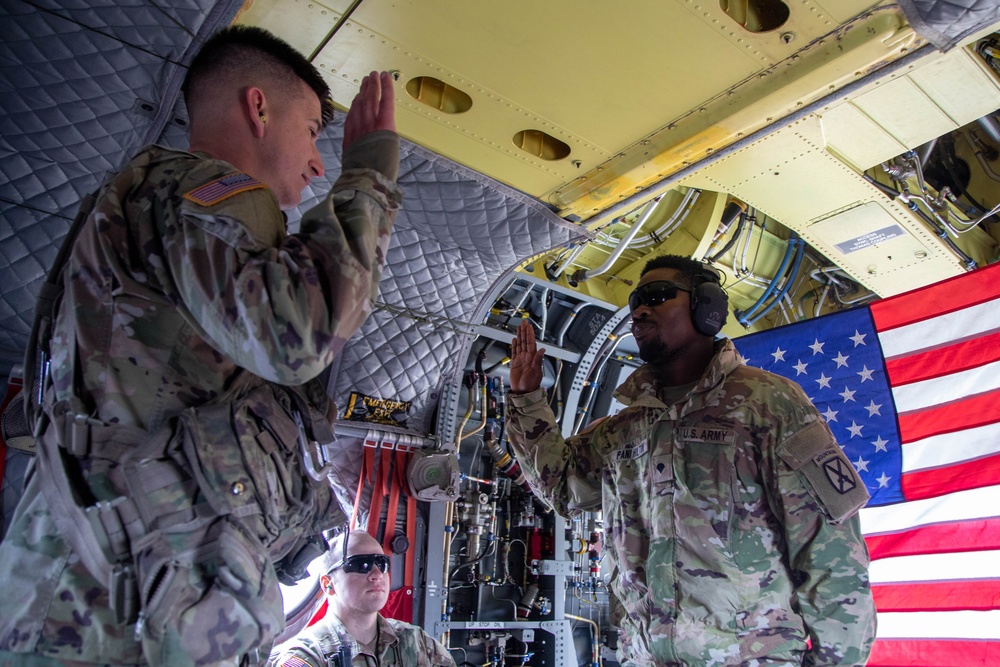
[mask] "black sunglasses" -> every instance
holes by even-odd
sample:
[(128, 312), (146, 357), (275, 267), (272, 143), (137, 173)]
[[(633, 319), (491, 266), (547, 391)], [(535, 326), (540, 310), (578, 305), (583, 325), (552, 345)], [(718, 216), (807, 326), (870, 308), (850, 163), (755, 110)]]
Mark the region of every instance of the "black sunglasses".
[(345, 573), (353, 573), (366, 574), (370, 573), (373, 567), (377, 567), (382, 573), (388, 573), (390, 564), (390, 556), (382, 554), (361, 554), (348, 557), (344, 559), (330, 568), (329, 572), (342, 568)]
[(632, 313), (642, 305), (652, 308), (677, 297), (679, 291), (691, 292), (691, 289), (670, 281), (663, 280), (650, 282), (636, 288), (630, 295), (628, 301), (629, 308)]

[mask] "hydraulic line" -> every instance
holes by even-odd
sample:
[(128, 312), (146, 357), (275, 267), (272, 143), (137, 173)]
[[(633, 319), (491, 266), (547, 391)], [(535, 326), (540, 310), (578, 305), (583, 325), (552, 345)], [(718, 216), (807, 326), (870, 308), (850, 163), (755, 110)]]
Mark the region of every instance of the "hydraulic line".
[(781, 277), (785, 275), (788, 269), (797, 248), (797, 244), (798, 236), (793, 233), (786, 246), (786, 251), (778, 270), (773, 279), (768, 285), (761, 297), (746, 311), (735, 309), (734, 314), (738, 321), (745, 327), (750, 327), (748, 319), (754, 315), (764, 304), (774, 291)]
[(621, 240), (618, 245), (601, 266), (594, 269), (579, 270), (572, 274), (571, 280), (581, 282), (602, 274), (611, 269), (614, 264), (625, 250), (649, 218), (658, 207), (664, 197), (660, 196), (653, 199), (648, 205), (645, 211)]
[[(587, 414), (590, 414), (597, 397), (598, 380), (608, 361), (624, 338), (626, 334), (618, 334), (622, 325), (619, 325), (619, 329), (611, 335), (599, 352), (585, 382), (588, 392), (587, 401), (581, 401), (582, 407), (578, 412), (576, 421), (574, 425), (573, 434), (578, 433), (583, 426), (583, 422)], [(630, 321), (626, 318), (622, 324)], [(593, 381), (588, 380), (592, 377)]]
[[(700, 190), (692, 188), (686, 192), (683, 199), (669, 218), (656, 230), (644, 236), (638, 236), (631, 241), (628, 248), (645, 248), (661, 242), (671, 234), (677, 227), (683, 223), (701, 194)], [(593, 241), (596, 243), (608, 247), (614, 247), (618, 245), (619, 241), (610, 235), (600, 232)]]
[(579, 243), (557, 269), (552, 272), (551, 278), (554, 280), (560, 276), (576, 259), (583, 251), (586, 247), (587, 243)]
[(795, 247), (795, 255), (790, 273), (772, 301), (753, 317), (748, 319), (737, 318), (747, 328), (763, 317), (775, 307), (785, 296), (789, 291), (792, 285), (796, 281), (804, 252), (805, 242), (797, 236), (789, 240), (789, 245)]
[(585, 308), (594, 304), (587, 302), (580, 302), (574, 306), (561, 327), (557, 335), (556, 342), (556, 346), (561, 348), (564, 343), (564, 337), (568, 329), (578, 314)]
[(565, 618), (576, 620), (581, 622), (588, 623), (591, 627), (593, 637), (591, 646), (592, 650), (592, 667), (598, 667), (604, 663), (600, 657), (599, 644), (599, 625), (593, 620), (578, 616), (569, 614), (564, 614)]
[[(747, 213), (745, 209), (737, 211), (739, 217), (739, 221), (736, 225), (736, 230), (726, 243), (719, 251), (707, 258), (709, 264), (716, 262), (732, 248), (743, 232), (743, 228), (747, 225)], [(723, 222), (725, 221), (725, 212), (723, 212)], [(712, 246), (716, 245), (716, 241), (712, 241)], [(721, 221), (719, 224), (720, 228), (723, 224)], [(712, 249), (710, 245), (709, 252)]]
[(961, 260), (965, 266), (966, 270), (970, 271), (977, 267), (977, 263), (960, 249), (948, 235), (945, 229), (937, 225), (936, 221), (925, 213), (914, 201), (909, 201), (905, 204), (930, 226), (932, 230)]
[(542, 313), (541, 314), (539, 326), (538, 341), (542, 343), (545, 339), (546, 330), (548, 315), (548, 306), (547, 302), (550, 294), (550, 289), (546, 286), (542, 291), (541, 299), (540, 300)]
[[(751, 274), (752, 270), (747, 268), (746, 261), (746, 257), (756, 224), (756, 219), (755, 210), (752, 208), (748, 215), (748, 220), (750, 224), (747, 230), (745, 238), (742, 242), (742, 252), (737, 244), (737, 249), (734, 253), (733, 262), (732, 266), (734, 275), (739, 278), (745, 275)], [(761, 229), (761, 238), (763, 238), (764, 226), (762, 222)], [(739, 261), (742, 268), (737, 269), (737, 261)]]

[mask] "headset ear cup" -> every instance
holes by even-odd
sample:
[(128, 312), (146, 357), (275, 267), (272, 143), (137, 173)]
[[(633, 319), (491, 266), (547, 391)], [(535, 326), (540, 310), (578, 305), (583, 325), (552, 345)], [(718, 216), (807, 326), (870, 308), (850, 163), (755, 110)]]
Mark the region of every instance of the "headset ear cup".
[(706, 336), (715, 336), (721, 329), (726, 321), (728, 313), (728, 296), (719, 284), (711, 281), (701, 282), (693, 289), (691, 303), (691, 315), (695, 330)]

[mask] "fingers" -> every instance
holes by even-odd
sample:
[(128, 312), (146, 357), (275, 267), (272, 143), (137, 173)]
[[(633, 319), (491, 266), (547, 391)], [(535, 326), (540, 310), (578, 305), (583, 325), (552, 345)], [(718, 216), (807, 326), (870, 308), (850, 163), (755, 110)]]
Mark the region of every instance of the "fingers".
[(381, 92), (378, 113), (381, 129), (396, 131), (394, 116), (394, 101), (395, 95), (392, 75), (388, 72), (383, 72), (380, 74)]
[(529, 358), (535, 354), (535, 346), (534, 333), (533, 329), (526, 320), (522, 320), (516, 331), (516, 335), (512, 343), (512, 358), (516, 358), (517, 355), (524, 355)]
[(373, 71), (362, 80), (359, 90), (352, 102), (345, 121), (344, 138), (344, 146), (345, 150), (359, 138), (371, 132), (382, 130), (395, 131), (394, 108), (394, 91), (392, 75), (387, 72), (378, 73)]

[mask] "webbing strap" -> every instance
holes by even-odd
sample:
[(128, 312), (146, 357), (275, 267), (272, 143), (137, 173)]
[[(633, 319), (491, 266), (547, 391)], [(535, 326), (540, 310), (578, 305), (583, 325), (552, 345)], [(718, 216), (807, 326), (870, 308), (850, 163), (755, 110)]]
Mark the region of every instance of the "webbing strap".
[[(120, 562), (129, 556), (126, 532), (123, 525), (111, 517), (110, 512), (118, 512), (119, 508), (109, 503), (102, 503), (84, 510), (72, 494), (73, 485), (68, 476), (59, 446), (50, 432), (39, 437), (36, 446), (36, 465), (42, 473), (41, 478), (52, 479), (51, 492), (46, 494), (55, 521), (60, 533), (70, 544), (88, 571), (108, 588), (110, 601), (119, 622), (123, 624), (135, 622), (139, 604), (136, 575), (131, 562)], [(111, 531), (106, 528), (106, 523), (115, 526)], [(119, 505), (128, 503), (123, 497)]]
[(354, 507), (351, 518), (350, 526), (352, 530), (358, 527), (357, 519), (362, 499), (364, 489), (371, 476), (374, 466), (374, 450), (368, 447), (363, 445), (362, 458), (362, 467), (359, 478)]
[(388, 460), (389, 450), (384, 449), (381, 441), (377, 447), (376, 455), (379, 459), (375, 482), (373, 489), (371, 502), (366, 529), (369, 534), (378, 539), (377, 535), (383, 500), (386, 490), (386, 477), (388, 470)]
[(393, 461), (393, 468), (391, 478), (387, 474), (387, 482), (390, 487), (389, 492), (389, 501), (384, 535), (382, 544), (385, 551), (391, 552), (391, 544), (395, 534), (397, 513), (400, 493), (399, 472), (401, 459), (403, 458), (404, 452), (395, 449), (391, 452)]
[[(414, 582), (414, 575), (416, 544), (416, 499), (412, 494), (407, 492), (407, 501), (406, 532), (409, 544), (407, 552), (405, 569), (404, 574), (404, 586), (412, 587)], [(406, 484), (405, 471), (413, 454), (408, 452), (405, 457), (407, 465), (403, 467), (400, 473), (400, 485)]]

